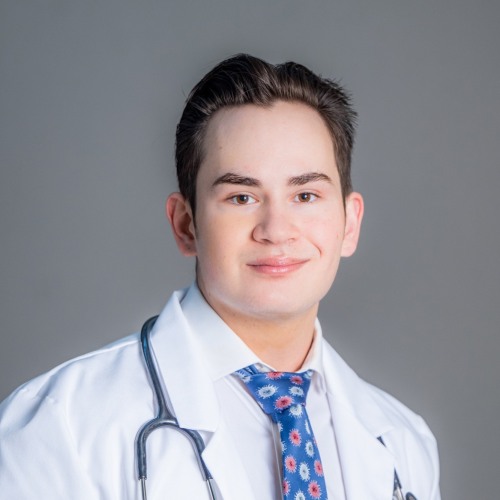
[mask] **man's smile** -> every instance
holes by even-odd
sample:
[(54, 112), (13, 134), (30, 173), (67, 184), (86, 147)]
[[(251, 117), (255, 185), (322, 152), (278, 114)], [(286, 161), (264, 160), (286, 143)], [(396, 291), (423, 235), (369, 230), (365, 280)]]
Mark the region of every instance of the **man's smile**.
[(281, 257), (268, 257), (254, 260), (246, 264), (255, 271), (263, 274), (274, 275), (281, 275), (290, 273), (300, 269), (309, 261), (309, 259), (303, 258)]

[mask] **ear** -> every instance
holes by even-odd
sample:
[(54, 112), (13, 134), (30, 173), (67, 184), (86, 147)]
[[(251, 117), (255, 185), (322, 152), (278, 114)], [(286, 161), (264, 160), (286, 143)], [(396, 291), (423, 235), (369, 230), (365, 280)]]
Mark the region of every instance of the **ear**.
[(190, 205), (181, 193), (175, 192), (170, 195), (166, 202), (166, 214), (171, 226), (172, 231), (179, 249), (184, 256), (194, 256), (197, 254), (196, 247), (196, 240), (194, 224), (194, 219)]
[(358, 243), (364, 210), (364, 203), (361, 194), (353, 192), (346, 197), (345, 206), (345, 229), (341, 252), (341, 256), (348, 257), (352, 255), (355, 251)]

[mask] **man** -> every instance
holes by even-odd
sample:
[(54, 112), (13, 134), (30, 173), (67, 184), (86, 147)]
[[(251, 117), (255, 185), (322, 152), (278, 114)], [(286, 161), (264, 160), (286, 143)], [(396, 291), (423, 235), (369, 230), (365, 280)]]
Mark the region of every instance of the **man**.
[[(356, 249), (363, 212), (363, 198), (351, 188), (350, 165), (355, 116), (345, 91), (332, 81), (321, 78), (296, 63), (274, 66), (247, 55), (240, 55), (219, 64), (192, 90), (177, 129), (176, 161), (180, 192), (170, 195), (165, 208), (178, 246), (183, 255), (196, 257), (196, 284), (173, 295), (151, 331), (151, 342), (166, 397), (181, 427), (199, 432), (205, 444), (203, 460), (213, 478), (218, 499), (240, 500), (291, 498), (367, 499), (392, 500), (401, 484), (409, 499), (439, 500), (438, 461), (435, 440), (422, 419), (388, 395), (359, 379), (323, 338), (321, 327), (316, 318), (319, 303), (333, 283), (340, 258), (350, 256)], [(140, 499), (133, 445), (139, 428), (155, 415), (155, 404), (136, 335), (65, 364), (23, 386), (0, 407), (0, 499)], [(155, 431), (148, 442), (148, 498), (207, 499), (207, 490), (192, 448), (180, 433), (165, 429)]]

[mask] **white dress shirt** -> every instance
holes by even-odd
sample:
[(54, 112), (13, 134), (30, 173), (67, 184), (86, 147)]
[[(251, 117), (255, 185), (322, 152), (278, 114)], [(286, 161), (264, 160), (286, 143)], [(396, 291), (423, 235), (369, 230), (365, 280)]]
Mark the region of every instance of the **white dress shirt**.
[[(232, 375), (235, 371), (255, 363), (264, 371), (275, 371), (273, 367), (264, 364), (236, 334), (230, 329), (205, 300), (197, 287), (193, 285), (188, 291), (181, 303), (182, 310), (192, 331), (199, 342), (205, 355), (208, 371), (212, 378), (223, 416), (233, 435), (257, 499), (277, 499), (282, 497), (280, 436), (277, 427), (272, 421), (260, 408), (238, 379)], [(318, 446), (324, 470), (329, 500), (343, 500), (345, 496), (341, 469), (336, 444), (334, 426), (328, 403), (323, 373), (321, 349), (322, 345), (322, 332), (318, 321), (316, 321), (313, 344), (300, 371), (312, 369), (314, 372), (307, 398), (307, 411)]]

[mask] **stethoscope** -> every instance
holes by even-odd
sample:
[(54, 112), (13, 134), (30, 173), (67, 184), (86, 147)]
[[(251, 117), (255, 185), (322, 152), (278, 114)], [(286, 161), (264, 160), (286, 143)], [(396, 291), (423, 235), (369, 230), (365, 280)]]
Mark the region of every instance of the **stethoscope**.
[[(214, 481), (202, 457), (202, 453), (205, 448), (205, 444), (199, 432), (193, 430), (180, 427), (177, 420), (167, 405), (167, 400), (161, 385), (159, 373), (154, 358), (150, 341), (150, 333), (158, 317), (154, 316), (146, 321), (141, 330), (141, 344), (147, 372), (150, 378), (154, 394), (158, 407), (158, 411), (156, 417), (145, 423), (140, 429), (136, 438), (136, 455), (138, 478), (141, 484), (142, 500), (147, 500), (146, 482), (147, 478), (147, 465), (146, 442), (150, 434), (155, 430), (161, 427), (167, 427), (181, 433), (191, 444), (199, 466), (202, 477), (206, 484), (210, 500), (218, 500), (215, 492)], [(398, 475), (394, 470), (394, 487), (392, 500), (418, 500), (411, 492), (404, 495)], [(385, 445), (380, 436), (379, 441)]]
[(151, 382), (158, 407), (158, 412), (155, 418), (145, 423), (141, 428), (136, 439), (136, 455), (138, 474), (138, 478), (141, 483), (142, 500), (147, 500), (146, 484), (147, 476), (147, 466), (146, 443), (148, 436), (155, 430), (161, 427), (165, 427), (173, 429), (184, 435), (191, 444), (198, 463), (203, 480), (206, 482), (210, 500), (217, 500), (213, 485), (213, 479), (202, 457), (202, 453), (205, 447), (205, 444), (199, 432), (193, 430), (180, 427), (177, 420), (168, 407), (165, 395), (161, 386), (159, 374), (154, 360), (150, 342), (150, 333), (158, 317), (158, 315), (147, 320), (144, 324), (141, 330), (141, 343), (146, 366)]

